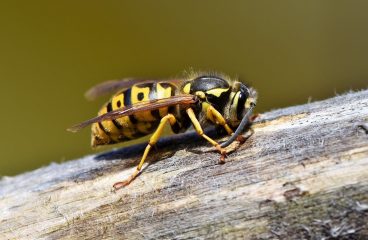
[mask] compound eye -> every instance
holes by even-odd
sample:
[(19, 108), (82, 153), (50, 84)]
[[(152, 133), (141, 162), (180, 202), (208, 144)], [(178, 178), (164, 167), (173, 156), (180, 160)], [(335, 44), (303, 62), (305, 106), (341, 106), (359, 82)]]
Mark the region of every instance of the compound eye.
[(241, 91), (238, 98), (237, 111), (237, 117), (239, 120), (242, 119), (243, 112), (245, 108), (245, 103), (248, 97), (248, 94), (247, 96), (246, 92)]
[(240, 92), (238, 100), (238, 107), (240, 106), (244, 106), (245, 103), (247, 98), (246, 94), (245, 94), (242, 92)]

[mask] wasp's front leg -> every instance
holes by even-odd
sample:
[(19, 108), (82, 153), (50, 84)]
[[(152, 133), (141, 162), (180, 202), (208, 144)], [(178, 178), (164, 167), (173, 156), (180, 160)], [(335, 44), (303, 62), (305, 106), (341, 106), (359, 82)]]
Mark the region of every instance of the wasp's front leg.
[(220, 152), (221, 156), (219, 163), (225, 163), (225, 158), (227, 157), (226, 150), (220, 146), (221, 145), (205, 134), (204, 133), (202, 128), (192, 108), (188, 108), (186, 111), (193, 125), (193, 126), (198, 134), (209, 142)]
[[(208, 119), (214, 123), (223, 127), (230, 136), (234, 133), (233, 131), (227, 123), (223, 116), (222, 117), (221, 113), (216, 110), (213, 106), (209, 106), (207, 109), (207, 113), (206, 115)], [(244, 143), (246, 139), (241, 135), (238, 135), (236, 139), (240, 144)]]

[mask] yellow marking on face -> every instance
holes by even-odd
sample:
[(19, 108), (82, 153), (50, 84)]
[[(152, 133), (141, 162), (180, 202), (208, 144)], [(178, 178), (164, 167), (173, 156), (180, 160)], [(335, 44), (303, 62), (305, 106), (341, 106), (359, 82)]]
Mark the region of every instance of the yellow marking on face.
[[(115, 110), (120, 109), (125, 107), (124, 104), (124, 93), (120, 93), (120, 94), (114, 96), (111, 101), (112, 103), (112, 110)], [(116, 119), (116, 123), (117, 121), (123, 128), (127, 128), (132, 127), (133, 124), (131, 122), (129, 118), (129, 116), (126, 116)]]
[(233, 105), (235, 109), (237, 107), (239, 98), (240, 92), (237, 92), (234, 98)]
[(187, 83), (183, 88), (183, 92), (187, 94), (189, 94), (190, 93), (191, 83)]
[(237, 92), (234, 97), (233, 100), (234, 98), (233, 102), (231, 106), (230, 117), (232, 121), (238, 120), (237, 119), (237, 108), (240, 92)]
[(226, 92), (230, 89), (228, 88), (224, 88), (226, 89), (220, 88), (214, 88), (216, 89), (212, 89), (205, 92), (208, 94), (209, 94), (213, 95), (217, 97), (220, 97), (222, 93)]
[(233, 98), (236, 93), (237, 92), (231, 92), (229, 98), (229, 100), (233, 99)]
[[(146, 102), (150, 100), (149, 98), (150, 88), (148, 87), (141, 88), (136, 86), (133, 86), (131, 89), (131, 102), (133, 105), (142, 102)], [(135, 118), (139, 121), (154, 121), (156, 120), (149, 111), (145, 111), (147, 112), (143, 112), (134, 114)]]

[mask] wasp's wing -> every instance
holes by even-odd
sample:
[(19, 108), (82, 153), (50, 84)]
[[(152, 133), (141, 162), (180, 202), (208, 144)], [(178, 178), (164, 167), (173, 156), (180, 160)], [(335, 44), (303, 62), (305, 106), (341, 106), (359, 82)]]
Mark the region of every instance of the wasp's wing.
[(192, 95), (178, 95), (167, 98), (153, 100), (136, 104), (112, 111), (107, 113), (88, 120), (79, 124), (73, 126), (67, 129), (67, 130), (72, 132), (76, 132), (85, 127), (93, 123), (99, 122), (107, 120), (111, 120), (119, 118), (124, 116), (128, 116), (138, 112), (154, 110), (161, 108), (180, 104), (181, 105), (189, 105), (197, 102), (197, 98)]
[[(156, 79), (158, 80), (145, 80), (141, 79), (125, 78), (126, 79), (116, 80), (110, 80), (99, 84), (94, 86), (88, 90), (85, 94), (85, 97), (89, 100), (93, 100), (100, 96), (117, 93), (117, 91), (126, 88), (128, 88), (135, 84), (140, 83), (159, 82), (164, 80), (162, 80)], [(165, 81), (166, 82), (170, 82), (176, 84), (178, 84), (183, 80), (179, 79), (174, 79)]]

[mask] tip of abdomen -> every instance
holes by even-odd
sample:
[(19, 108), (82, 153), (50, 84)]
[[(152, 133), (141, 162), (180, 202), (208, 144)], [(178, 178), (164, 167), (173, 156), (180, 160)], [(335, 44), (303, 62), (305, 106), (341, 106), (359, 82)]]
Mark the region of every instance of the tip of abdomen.
[(98, 123), (93, 123), (91, 129), (91, 144), (92, 148), (94, 148), (100, 145), (104, 145), (109, 144), (111, 140), (109, 136), (104, 133), (104, 131), (99, 127)]

